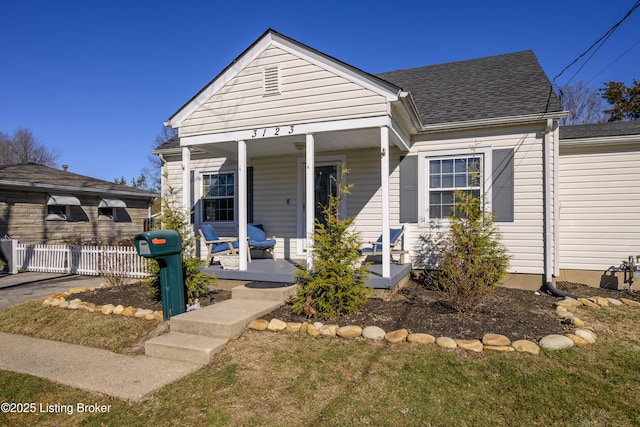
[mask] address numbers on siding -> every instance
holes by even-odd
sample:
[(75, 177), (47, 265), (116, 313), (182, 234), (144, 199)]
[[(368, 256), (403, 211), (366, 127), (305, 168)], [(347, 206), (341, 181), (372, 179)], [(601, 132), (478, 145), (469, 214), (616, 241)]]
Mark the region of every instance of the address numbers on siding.
[(285, 125), (287, 126), (268, 128), (253, 129), (251, 134), (251, 138), (257, 138), (270, 137), (277, 136), (290, 135), (294, 133), (294, 125)]

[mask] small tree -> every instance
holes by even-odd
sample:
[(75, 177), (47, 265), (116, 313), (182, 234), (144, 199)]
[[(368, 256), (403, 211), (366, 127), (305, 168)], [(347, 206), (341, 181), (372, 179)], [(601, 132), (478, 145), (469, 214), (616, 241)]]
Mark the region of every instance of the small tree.
[[(170, 230), (175, 230), (180, 234), (182, 246), (182, 256), (183, 276), (187, 292), (187, 297), (190, 299), (200, 298), (208, 293), (208, 286), (215, 284), (215, 277), (207, 275), (201, 272), (201, 268), (206, 264), (200, 258), (195, 257), (195, 246), (196, 240), (192, 231), (189, 213), (177, 205), (173, 196), (173, 188), (169, 187), (169, 197), (162, 199), (162, 210), (160, 216), (161, 229)], [(159, 294), (160, 290), (159, 267), (157, 263), (150, 263), (150, 271), (152, 278), (150, 284), (157, 298)]]
[[(297, 294), (292, 298), (292, 310), (297, 314), (305, 314), (309, 317), (315, 316), (326, 319), (334, 319), (342, 314), (355, 312), (365, 303), (370, 292), (366, 285), (369, 272), (366, 265), (359, 265), (360, 234), (351, 229), (354, 217), (339, 219), (340, 203), (343, 195), (350, 193), (351, 184), (346, 186), (336, 181), (336, 194), (330, 194), (327, 205), (322, 207), (323, 221), (316, 220), (313, 238), (312, 267), (298, 269), (295, 275), (298, 286)], [(349, 171), (343, 168), (342, 177)]]
[(506, 272), (509, 260), (506, 248), (499, 242), (500, 234), (494, 224), (491, 213), (483, 209), (483, 197), (473, 196), (470, 192), (456, 191), (456, 211), (449, 217), (450, 228), (440, 245), (437, 256), (438, 268), (430, 274), (435, 284), (444, 295), (451, 307), (461, 313), (467, 313), (479, 306), (483, 299), (494, 291), (497, 284)]

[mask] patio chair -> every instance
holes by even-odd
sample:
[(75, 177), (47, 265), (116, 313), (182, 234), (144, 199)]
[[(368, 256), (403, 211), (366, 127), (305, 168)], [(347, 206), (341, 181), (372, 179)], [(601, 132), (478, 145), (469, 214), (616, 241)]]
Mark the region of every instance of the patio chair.
[(238, 237), (219, 237), (212, 225), (208, 224), (202, 224), (199, 230), (201, 236), (206, 246), (207, 244), (209, 264), (212, 263), (215, 256), (224, 255), (236, 255), (238, 252)]
[[(393, 258), (393, 255), (399, 255), (399, 260), (397, 261), (400, 264), (404, 264), (404, 257), (408, 252), (397, 247), (398, 243), (400, 242), (404, 232), (404, 227), (397, 229), (390, 229), (390, 235), (391, 261), (396, 262)], [(360, 253), (362, 260), (369, 256), (377, 256), (382, 255), (382, 235), (374, 242), (366, 243), (372, 246), (360, 249)]]
[(248, 243), (249, 249), (259, 249), (263, 251), (263, 256), (266, 251), (270, 252), (273, 260), (276, 261), (275, 250), (276, 241), (273, 237), (267, 239), (266, 235), (261, 224), (255, 225), (247, 225), (247, 229)]

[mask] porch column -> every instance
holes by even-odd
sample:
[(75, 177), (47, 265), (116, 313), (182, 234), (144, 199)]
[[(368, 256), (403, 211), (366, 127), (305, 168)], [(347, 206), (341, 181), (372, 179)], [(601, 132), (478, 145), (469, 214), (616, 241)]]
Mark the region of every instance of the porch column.
[(384, 126), (380, 128), (381, 146), (381, 195), (382, 215), (381, 219), (382, 227), (382, 278), (390, 278), (390, 212), (389, 181), (389, 131), (388, 127)]
[(190, 167), (190, 149), (187, 147), (182, 147), (182, 169), (183, 173), (182, 178), (182, 203), (183, 207), (186, 212), (190, 212), (191, 208), (191, 190)]
[(247, 172), (246, 143), (244, 140), (237, 141), (238, 163), (238, 224), (239, 230), (238, 234), (239, 240), (239, 271), (247, 271), (248, 248), (247, 245)]
[(312, 250), (315, 214), (315, 202), (314, 198), (315, 190), (314, 185), (315, 179), (314, 138), (314, 134), (307, 134), (305, 143), (306, 151), (305, 188), (305, 205), (306, 239), (306, 250), (307, 266), (312, 268)]

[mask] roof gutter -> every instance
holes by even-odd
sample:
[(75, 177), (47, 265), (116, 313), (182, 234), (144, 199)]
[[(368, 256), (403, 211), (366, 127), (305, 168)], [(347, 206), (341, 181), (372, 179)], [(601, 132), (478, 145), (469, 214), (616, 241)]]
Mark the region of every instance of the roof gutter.
[(545, 120), (552, 120), (566, 117), (569, 113), (564, 112), (541, 113), (518, 116), (491, 118), (474, 120), (423, 125), (420, 133), (433, 133), (447, 131), (455, 131), (482, 128), (497, 127), (507, 125), (538, 123)]
[(138, 198), (147, 198), (152, 199), (158, 196), (157, 194), (149, 192), (144, 193), (127, 191), (99, 189), (95, 189), (83, 187), (60, 186), (47, 184), (38, 184), (6, 180), (0, 180), (0, 186), (15, 188), (25, 190), (37, 191), (38, 190), (48, 191), (67, 192), (83, 194), (110, 195), (115, 195)]

